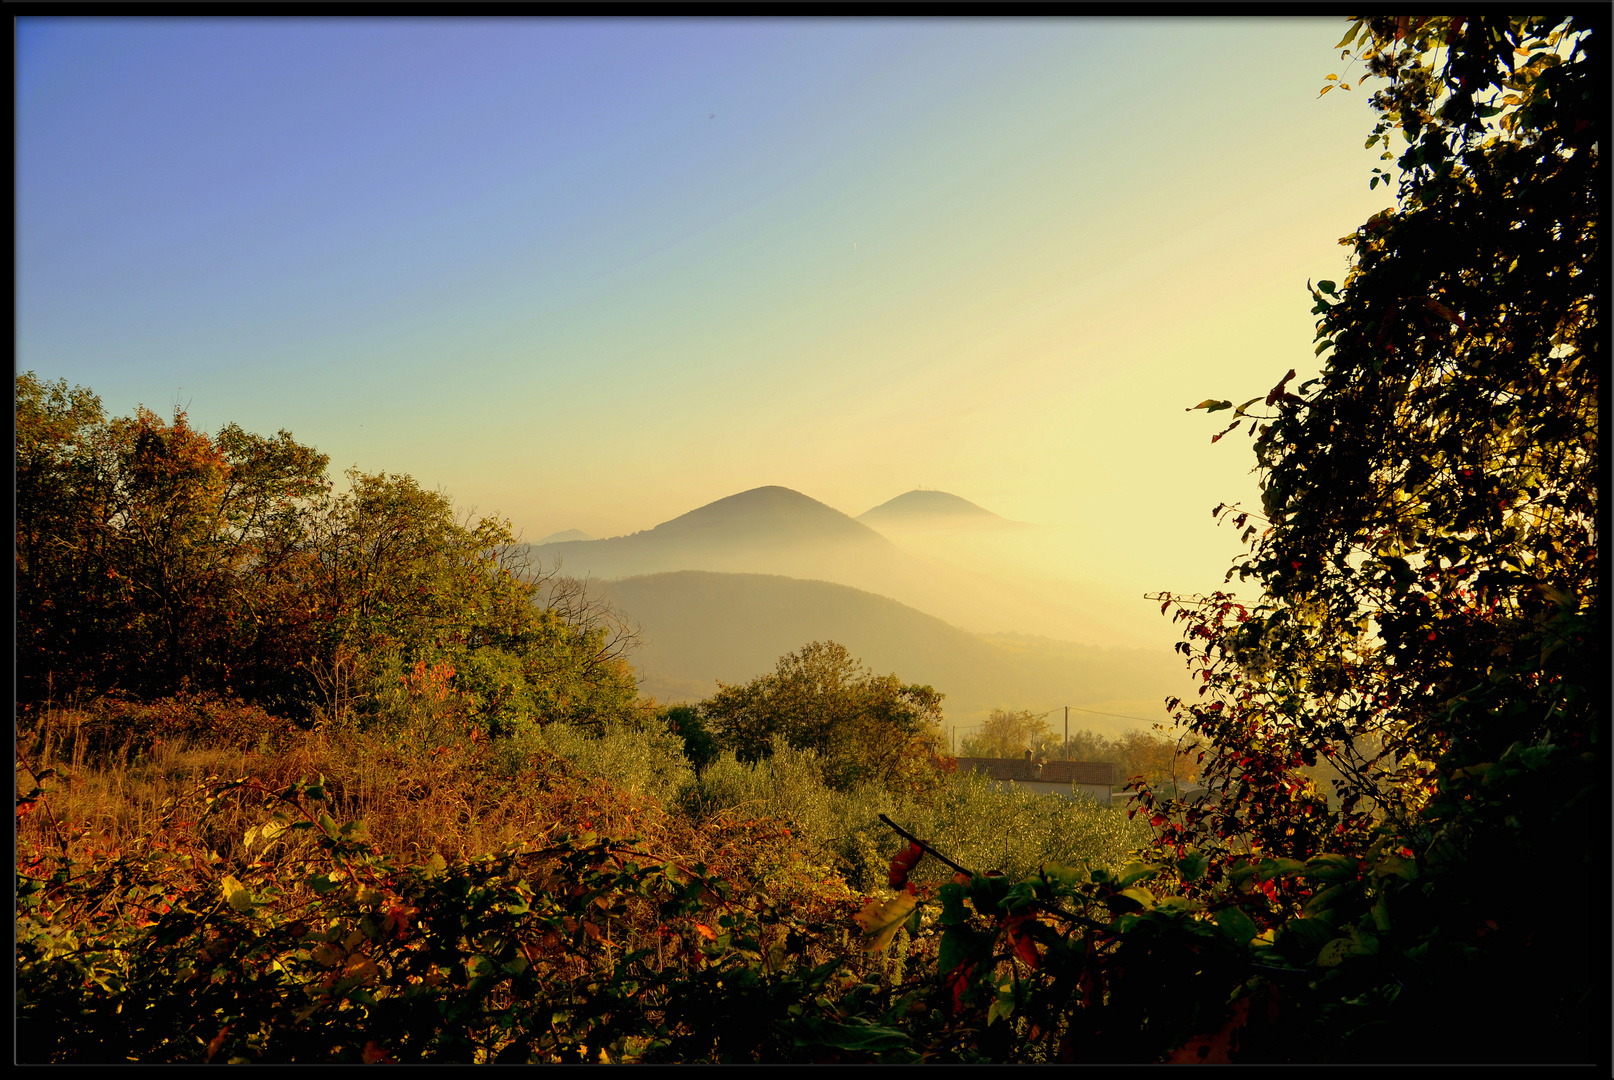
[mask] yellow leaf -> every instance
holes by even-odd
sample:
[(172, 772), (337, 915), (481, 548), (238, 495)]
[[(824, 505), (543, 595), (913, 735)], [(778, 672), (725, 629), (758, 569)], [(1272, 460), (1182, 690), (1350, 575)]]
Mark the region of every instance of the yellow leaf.
[(256, 826), (246, 831), (243, 847), (249, 852), (261, 841), (265, 849), (287, 826), (285, 822), (271, 819), (260, 826)]
[(221, 883), (224, 895), (231, 908), (240, 913), (251, 913), (253, 906), (253, 900), (250, 892), (236, 879), (231, 875), (225, 875)]
[(871, 900), (853, 919), (865, 931), (862, 946), (865, 951), (882, 951), (889, 945), (897, 930), (917, 906), (917, 900), (911, 892), (903, 891), (882, 906), (878, 900)]
[(1322, 88), (1319, 94), (1319, 98), (1330, 90), (1334, 88), (1334, 84), (1329, 84)]

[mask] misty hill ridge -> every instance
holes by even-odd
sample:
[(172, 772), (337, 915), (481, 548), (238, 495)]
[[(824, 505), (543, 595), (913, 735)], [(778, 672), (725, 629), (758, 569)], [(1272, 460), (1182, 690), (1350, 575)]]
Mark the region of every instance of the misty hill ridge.
[(859, 515), (857, 520), (873, 522), (898, 519), (952, 517), (978, 519), (982, 518), (1002, 520), (999, 516), (963, 498), (942, 491), (915, 489), (902, 494)]
[[(832, 582), (893, 599), (970, 631), (1053, 631), (1060, 639), (1110, 643), (1116, 637), (1106, 617), (1081, 590), (1015, 581), (992, 574), (990, 563), (954, 567), (905, 549), (868, 525), (799, 492), (777, 485), (756, 488), (720, 499), (647, 530), (601, 540), (569, 540), (525, 546), (541, 565), (572, 577), (605, 580), (678, 571), (763, 574)], [(885, 524), (894, 536), (980, 536), (992, 531), (1025, 528), (945, 492), (917, 492), (893, 501), (902, 505), (966, 507), (967, 516), (913, 519), (893, 518)]]
[(943, 491), (916, 489), (898, 496), (860, 515), (857, 520), (878, 528), (931, 527), (995, 528), (1019, 526), (1023, 523), (1012, 521), (958, 496)]
[(721, 541), (727, 543), (785, 542), (794, 543), (822, 540), (876, 543), (882, 540), (869, 528), (845, 514), (792, 489), (772, 484), (725, 497), (655, 526), (648, 534), (664, 538), (702, 542)]
[[(717, 690), (717, 682), (740, 683), (772, 670), (779, 657), (815, 640), (836, 640), (878, 674), (896, 672), (904, 681), (926, 683), (948, 695), (944, 707), (951, 722), (974, 722), (992, 707), (1047, 709), (1064, 704), (1133, 700), (1158, 713), (1164, 696), (1187, 691), (1180, 663), (1170, 650), (1106, 649), (1036, 638), (992, 640), (970, 633), (902, 603), (845, 585), (771, 575), (685, 571), (632, 577), (601, 583), (598, 588), (642, 630), (645, 641), (632, 659), (641, 671), (641, 690), (663, 700), (701, 700)], [(1089, 726), (1113, 726), (1111, 721), (1083, 719)]]
[(783, 573), (804, 578), (835, 578), (845, 567), (857, 567), (861, 575), (857, 584), (905, 574), (907, 557), (879, 533), (839, 511), (798, 492), (779, 486), (764, 486), (723, 498), (641, 532), (599, 540), (580, 540), (538, 544), (533, 550), (543, 563), (560, 562), (568, 574), (608, 578), (680, 570)]

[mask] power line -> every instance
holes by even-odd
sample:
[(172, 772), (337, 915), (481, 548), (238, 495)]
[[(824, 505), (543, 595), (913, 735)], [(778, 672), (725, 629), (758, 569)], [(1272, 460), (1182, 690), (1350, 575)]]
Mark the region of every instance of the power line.
[(1114, 717), (1137, 720), (1146, 723), (1155, 723), (1159, 721), (1122, 714), (1117, 714), (1071, 706), (1069, 708), (1073, 711), (1084, 712)]
[[(1151, 724), (1158, 723), (1158, 719), (1151, 719), (1122, 714), (1089, 709), (1073, 706), (1063, 706), (1059, 708), (1067, 708), (1071, 711), (1081, 712), (1118, 718), (1130, 719), (1143, 723)], [(1051, 714), (1053, 710), (1049, 710), (1047, 713), (1042, 714), (1044, 717)], [(952, 725), (955, 732), (960, 725)], [(975, 724), (972, 728), (978, 728), (982, 724)]]

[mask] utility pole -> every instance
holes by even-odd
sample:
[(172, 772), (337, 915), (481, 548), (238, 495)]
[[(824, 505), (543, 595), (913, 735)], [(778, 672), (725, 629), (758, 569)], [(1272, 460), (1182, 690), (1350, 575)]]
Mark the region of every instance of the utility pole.
[(1064, 706), (1064, 759), (1069, 761), (1069, 706)]

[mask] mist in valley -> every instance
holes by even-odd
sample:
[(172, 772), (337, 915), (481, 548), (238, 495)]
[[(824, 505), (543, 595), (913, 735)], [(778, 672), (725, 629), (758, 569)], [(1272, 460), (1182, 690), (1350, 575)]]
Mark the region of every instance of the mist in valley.
[(1083, 727), (1108, 733), (1165, 721), (1164, 699), (1193, 689), (1173, 645), (1177, 632), (1136, 585), (1103, 577), (1098, 568), (1073, 565), (1069, 529), (1009, 520), (945, 491), (911, 491), (853, 517), (799, 492), (774, 485), (735, 494), (636, 533), (595, 540), (557, 538), (529, 549), (540, 565), (589, 581), (640, 633), (633, 659), (643, 692), (663, 702), (702, 700), (724, 684), (742, 682), (770, 670), (779, 657), (813, 640), (837, 640), (875, 672), (933, 686), (944, 693), (947, 725), (967, 734), (995, 707), (1051, 713), (1069, 705)]

